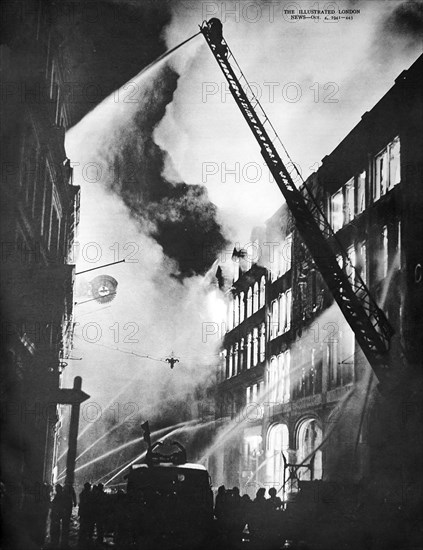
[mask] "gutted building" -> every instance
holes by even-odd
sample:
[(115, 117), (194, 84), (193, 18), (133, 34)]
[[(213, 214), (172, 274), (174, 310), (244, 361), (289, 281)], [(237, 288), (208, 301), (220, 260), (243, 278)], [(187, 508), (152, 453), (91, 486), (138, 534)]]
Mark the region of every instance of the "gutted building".
[(291, 213), (284, 204), (251, 239), (260, 255), (240, 269), (233, 282), (228, 301), (228, 323), (221, 354), (218, 417), (232, 427), (223, 439), (223, 458), (212, 457), (210, 463), (220, 477), (215, 483), (240, 486), (242, 492), (255, 493), (259, 486), (277, 487), (284, 496), (296, 489), (297, 480), (319, 480), (356, 483), (369, 478), (380, 479), (379, 489), (382, 502), (386, 495), (402, 494), (398, 486), (416, 477), (416, 467), (423, 449), (418, 427), (420, 406), (417, 388), (421, 387), (423, 288), (422, 158), (423, 154), (423, 56), (401, 74), (386, 95), (362, 119), (303, 185), (312, 192), (321, 211), (331, 225), (336, 240), (347, 254), (337, 260), (353, 280), (364, 282), (373, 298), (385, 314), (394, 332), (391, 342), (389, 367), (398, 383), (395, 390), (379, 392), (377, 379), (297, 230)]

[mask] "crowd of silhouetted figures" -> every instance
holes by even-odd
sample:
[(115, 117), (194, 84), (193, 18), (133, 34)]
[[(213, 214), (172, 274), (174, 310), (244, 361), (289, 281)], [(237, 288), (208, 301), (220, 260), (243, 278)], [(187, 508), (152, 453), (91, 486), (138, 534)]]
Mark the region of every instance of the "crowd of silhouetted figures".
[(277, 491), (274, 487), (267, 490), (270, 497), (266, 498), (266, 488), (259, 488), (253, 501), (247, 493), (241, 496), (238, 487), (227, 489), (222, 485), (216, 494), (214, 513), (219, 534), (230, 543), (238, 543), (246, 540), (271, 547), (282, 539), (281, 527), (282, 511), (282, 501), (277, 495)]
[[(281, 541), (282, 502), (275, 488), (268, 489), (268, 498), (266, 498), (266, 489), (260, 487), (253, 501), (247, 494), (241, 495), (238, 488), (227, 489), (222, 485), (217, 492), (214, 504), (214, 520), (212, 524), (212, 534), (229, 547), (247, 541), (269, 548)], [(92, 485), (86, 482), (78, 500), (78, 509), (79, 529), (78, 536), (79, 546), (82, 550), (91, 546), (91, 543), (102, 544), (107, 536), (112, 536), (115, 544), (124, 547), (134, 541), (134, 516), (128, 506), (127, 494), (121, 489), (114, 492), (105, 492), (102, 484)], [(77, 505), (75, 493), (71, 487), (57, 485), (54, 498), (51, 503), (50, 528), (50, 543), (55, 548), (66, 546), (68, 540), (73, 506)], [(147, 506), (143, 519), (150, 513), (156, 515), (154, 510)]]
[[(103, 484), (92, 485), (87, 481), (79, 497), (79, 504), (78, 508), (79, 526), (78, 538), (80, 548), (86, 548), (92, 542), (103, 544), (106, 534), (112, 533), (116, 543), (120, 536), (129, 531), (130, 526), (125, 520), (127, 516), (124, 504), (125, 493), (121, 491), (114, 493), (105, 493)], [(73, 507), (78, 505), (75, 493), (71, 487), (56, 485), (54, 498), (51, 503), (50, 524), (50, 543), (53, 548), (66, 547), (68, 543)]]

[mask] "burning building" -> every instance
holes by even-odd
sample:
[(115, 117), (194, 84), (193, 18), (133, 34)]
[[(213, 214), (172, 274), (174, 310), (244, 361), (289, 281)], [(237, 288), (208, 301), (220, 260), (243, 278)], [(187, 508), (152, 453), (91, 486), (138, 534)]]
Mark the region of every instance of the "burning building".
[[(380, 479), (381, 501), (394, 493), (399, 484), (411, 479), (417, 488), (415, 466), (421, 456), (422, 441), (411, 433), (417, 429), (416, 396), (412, 397), (412, 386), (422, 387), (418, 372), (421, 367), (421, 330), (423, 300), (422, 253), (423, 227), (421, 214), (422, 136), (423, 56), (400, 75), (392, 88), (361, 120), (302, 186), (312, 191), (318, 207), (330, 223), (336, 238), (348, 255), (348, 264), (339, 256), (338, 261), (349, 274), (361, 278), (388, 319), (395, 333), (390, 347), (396, 374), (407, 373), (400, 398), (396, 392), (380, 395), (372, 369), (299, 234), (287, 205), (283, 205), (252, 237), (255, 251), (259, 251), (252, 261), (241, 266), (240, 254), (235, 255), (236, 272), (229, 295), (228, 310), (228, 329), (223, 339), (216, 415), (228, 425), (221, 448), (210, 457), (209, 465), (220, 483), (240, 486), (241, 490), (254, 495), (258, 487), (277, 487), (285, 497), (299, 480), (320, 480), (355, 483), (368, 478)], [(405, 402), (416, 405), (405, 420), (401, 411)]]

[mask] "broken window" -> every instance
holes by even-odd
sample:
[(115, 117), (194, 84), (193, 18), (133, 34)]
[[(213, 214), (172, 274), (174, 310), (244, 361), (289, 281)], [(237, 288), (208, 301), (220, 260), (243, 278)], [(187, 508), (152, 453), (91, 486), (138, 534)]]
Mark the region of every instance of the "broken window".
[(334, 194), (331, 199), (331, 225), (334, 232), (337, 232), (343, 226), (344, 220), (344, 201), (342, 189)]
[(389, 147), (389, 190), (400, 182), (401, 178), (400, 161), (400, 141), (398, 136), (391, 143)]
[(354, 217), (354, 199), (355, 201), (354, 192), (354, 177), (345, 184), (345, 204), (344, 219), (344, 223), (350, 222)]
[(362, 173), (357, 176), (357, 211), (356, 209), (357, 215), (361, 213), (365, 210), (366, 206), (365, 195), (365, 189), (366, 173), (364, 170)]

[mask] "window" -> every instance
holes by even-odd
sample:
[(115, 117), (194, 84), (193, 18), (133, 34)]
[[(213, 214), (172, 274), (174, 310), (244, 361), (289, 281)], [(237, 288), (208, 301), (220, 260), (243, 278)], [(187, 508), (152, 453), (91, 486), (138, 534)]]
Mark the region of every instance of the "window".
[(251, 368), (252, 350), (251, 351), (252, 341), (252, 337), (251, 333), (249, 333), (247, 339), (247, 369)]
[(265, 325), (263, 322), (260, 329), (260, 362), (264, 361), (265, 359), (266, 333), (265, 329)]
[(373, 185), (372, 190), (373, 200), (377, 200), (389, 190), (399, 183), (401, 179), (400, 166), (400, 141), (397, 136), (393, 141), (386, 146), (383, 150), (374, 157), (373, 166)]
[(354, 199), (355, 201), (354, 192), (354, 178), (350, 179), (345, 185), (345, 204), (344, 223), (349, 223), (354, 217), (355, 210), (354, 207)]
[[(283, 424), (275, 424), (269, 428), (267, 437), (266, 464), (266, 470), (267, 480), (270, 486), (281, 487), (283, 483), (284, 463), (282, 453), (288, 460), (289, 436), (288, 427)], [(280, 495), (282, 499), (286, 499), (286, 495), (284, 493)]]
[(334, 194), (331, 199), (331, 223), (333, 231), (336, 232), (343, 226), (344, 220), (344, 202), (342, 189)]
[(286, 237), (285, 242), (284, 250), (285, 262), (285, 272), (286, 272), (291, 269), (292, 259), (292, 234), (291, 234)]
[(321, 352), (319, 350), (313, 349), (312, 352), (312, 356), (311, 360), (312, 364), (312, 390), (314, 394), (321, 393), (322, 389), (322, 368), (323, 364)]
[[(318, 448), (322, 442), (322, 430), (315, 419), (308, 419), (301, 424), (298, 434), (298, 462), (300, 463), (306, 460), (312, 455), (316, 448)], [(299, 469), (298, 474), (300, 479), (305, 480), (316, 480), (322, 478), (322, 453), (320, 449), (313, 454), (314, 458), (312, 462), (313, 466), (311, 472), (309, 469), (303, 468)]]
[(350, 279), (350, 280), (354, 281), (355, 277), (355, 269), (354, 269), (356, 265), (356, 255), (354, 246), (352, 246), (348, 248), (347, 253), (349, 261), (349, 262), (346, 263), (346, 270), (347, 274)]
[(239, 296), (239, 322), (242, 323), (245, 317), (245, 309), (244, 294), (242, 291)]
[(400, 181), (401, 179), (400, 168), (400, 142), (398, 137), (392, 141), (389, 147), (389, 189), (401, 182)]
[(263, 275), (260, 281), (260, 289), (259, 306), (260, 308), (264, 306), (265, 304), (265, 288), (266, 284), (265, 280), (265, 276)]
[(280, 333), (284, 333), (286, 329), (286, 294), (284, 293), (279, 296), (279, 329)]
[(259, 287), (258, 282), (255, 282), (254, 286), (253, 295), (253, 312), (256, 312), (259, 308)]
[(387, 159), (387, 150), (385, 150), (375, 157), (374, 188), (374, 198), (378, 199), (386, 193), (387, 187), (388, 166)]
[(292, 242), (292, 234), (289, 234), (285, 239), (279, 251), (278, 275), (281, 276), (285, 274), (291, 267)]
[(384, 226), (382, 231), (381, 240), (381, 262), (380, 266), (381, 278), (386, 278), (388, 271), (388, 230), (387, 226)]
[(258, 328), (254, 328), (253, 331), (253, 366), (257, 366), (259, 359), (259, 353), (258, 346), (259, 342), (258, 335)]
[(236, 259), (233, 263), (233, 279), (235, 283), (239, 278), (240, 276), (240, 266), (239, 261), (236, 261)]
[[(245, 429), (243, 436), (243, 469), (253, 473), (257, 471), (261, 460), (262, 450), (262, 442), (261, 429), (260, 425), (255, 427), (249, 427)], [(253, 417), (256, 414), (255, 409), (252, 409), (251, 413)], [(246, 487), (248, 491), (248, 484)]]
[(290, 288), (286, 293), (286, 330), (289, 330), (291, 326), (291, 314), (292, 296), (292, 292)]
[(283, 386), (282, 395), (282, 401), (285, 403), (290, 401), (290, 351), (288, 350), (282, 355), (284, 356), (282, 376), (282, 388)]
[(244, 338), (242, 338), (240, 342), (239, 359), (239, 371), (241, 371), (245, 369), (245, 363), (244, 344)]
[(236, 343), (234, 349), (234, 370), (233, 374), (236, 375), (238, 374), (239, 370), (239, 350), (238, 343)]
[(250, 317), (252, 314), (252, 302), (253, 298), (252, 289), (251, 286), (248, 290), (247, 297), (247, 317)]
[(361, 213), (365, 210), (366, 206), (365, 197), (365, 189), (366, 173), (364, 170), (362, 173), (358, 175), (357, 180), (357, 214)]
[(278, 302), (279, 301), (275, 300), (272, 302), (271, 317), (271, 338), (275, 338), (277, 336), (278, 332)]

